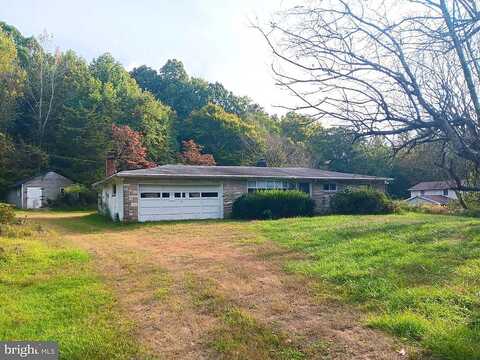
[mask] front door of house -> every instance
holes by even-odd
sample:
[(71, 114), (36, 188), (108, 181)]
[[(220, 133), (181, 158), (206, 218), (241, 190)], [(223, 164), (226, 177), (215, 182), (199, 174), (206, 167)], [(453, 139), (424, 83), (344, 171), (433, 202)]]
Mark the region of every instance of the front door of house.
[(298, 190), (299, 190), (308, 194), (310, 194), (310, 183), (304, 182), (298, 184)]

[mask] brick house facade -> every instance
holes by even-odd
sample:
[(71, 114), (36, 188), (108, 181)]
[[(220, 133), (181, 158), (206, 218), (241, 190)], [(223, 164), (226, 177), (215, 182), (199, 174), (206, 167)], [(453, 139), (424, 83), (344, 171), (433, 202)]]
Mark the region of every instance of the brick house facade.
[[(99, 210), (117, 220), (129, 222), (158, 220), (200, 218), (228, 218), (231, 214), (233, 202), (240, 196), (250, 191), (248, 186), (286, 186), (301, 189), (309, 194), (315, 200), (317, 213), (325, 213), (329, 210), (331, 196), (348, 187), (371, 186), (385, 193), (387, 178), (383, 178), (330, 172), (314, 169), (303, 169), (308, 172), (288, 168), (289, 173), (282, 168), (224, 167), (215, 167), (187, 166), (159, 166), (156, 172), (150, 169), (119, 172), (94, 185), (100, 190), (99, 203)], [(249, 170), (251, 174), (235, 174), (235, 168), (239, 168), (243, 171)], [(289, 174), (296, 172), (300, 174), (296, 177)], [(218, 172), (218, 168), (223, 168), (225, 173)], [(217, 173), (210, 174), (214, 167)], [(199, 174), (203, 169), (206, 175)], [(185, 176), (186, 169), (191, 172)], [(274, 169), (280, 169), (277, 174)], [(282, 174), (287, 172), (288, 177)], [(313, 175), (318, 174), (316, 179)]]

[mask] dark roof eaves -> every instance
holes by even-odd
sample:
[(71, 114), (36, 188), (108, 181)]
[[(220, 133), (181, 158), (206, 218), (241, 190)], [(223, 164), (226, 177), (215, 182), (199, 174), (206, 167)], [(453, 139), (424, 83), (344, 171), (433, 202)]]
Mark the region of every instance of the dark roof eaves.
[(412, 191), (433, 190), (441, 190), (450, 189), (454, 190), (458, 188), (455, 182), (451, 180), (441, 180), (439, 181), (429, 181), (421, 182), (416, 184), (412, 187), (408, 189), (408, 191)]
[(424, 200), (428, 202), (436, 204), (440, 204), (440, 203), (432, 199), (424, 197), (425, 196), (416, 195), (418, 196), (414, 196), (407, 199), (404, 201), (408, 201), (418, 198)]
[(119, 177), (118, 176), (119, 173), (115, 173), (115, 174), (109, 176), (103, 179), (92, 184), (93, 189), (94, 188), (106, 182), (115, 177)]
[[(236, 178), (253, 179), (258, 178), (273, 179), (277, 178), (288, 179), (329, 180), (361, 180), (384, 181), (389, 181), (394, 179), (392, 178), (381, 177), (357, 176), (304, 176), (280, 175), (245, 175), (243, 174), (239, 175), (231, 174), (225, 175), (209, 174), (205, 175), (197, 174), (132, 174), (119, 172), (113, 176), (120, 177), (140, 177), (138, 178), (147, 177), (170, 178), (223, 178), (221, 179)], [(94, 184), (95, 185), (110, 179), (108, 177), (102, 181)]]

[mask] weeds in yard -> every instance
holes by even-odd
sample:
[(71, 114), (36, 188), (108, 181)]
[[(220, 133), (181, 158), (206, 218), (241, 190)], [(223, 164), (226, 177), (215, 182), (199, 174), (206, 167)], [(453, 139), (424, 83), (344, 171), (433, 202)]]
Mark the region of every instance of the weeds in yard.
[(166, 301), (170, 295), (172, 284), (173, 286), (173, 280), (169, 274), (165, 271), (159, 271), (152, 275), (150, 280), (152, 285), (155, 289), (154, 294), (154, 298), (159, 301)]
[(9, 229), (3, 228), (0, 238), (1, 257), (0, 262), (0, 339), (5, 340), (47, 340), (58, 341), (62, 359), (104, 359), (107, 353), (109, 359), (128, 359), (141, 356), (142, 351), (132, 338), (132, 324), (122, 319), (115, 309), (116, 301), (91, 269), (90, 258), (86, 252), (65, 246), (61, 247), (49, 245), (45, 239), (55, 234), (45, 234), (43, 228), (26, 223), (17, 225), (11, 225)]
[(192, 300), (192, 304), (202, 312), (215, 317), (219, 320), (217, 326), (208, 335), (207, 345), (220, 354), (221, 359), (231, 359), (246, 360), (253, 359), (283, 359), (287, 360), (305, 359), (305, 354), (283, 333), (275, 330), (261, 323), (244, 311), (239, 308), (231, 301), (218, 291), (214, 282), (210, 279), (204, 279), (188, 273), (185, 279), (185, 286)]
[(145, 253), (137, 250), (129, 250), (123, 249), (122, 251), (116, 252), (113, 256), (120, 266), (124, 275), (124, 280), (127, 275), (132, 283), (128, 288), (128, 292), (132, 293), (136, 292), (143, 295), (142, 299), (136, 299), (144, 303), (148, 303), (153, 300), (161, 302), (168, 302), (173, 283), (173, 280), (170, 274), (164, 269), (160, 267), (157, 263), (149, 261)]
[(305, 359), (305, 354), (301, 351), (291, 344), (291, 340), (284, 334), (275, 331), (261, 324), (246, 313), (236, 308), (225, 311), (222, 319), (222, 323), (216, 330), (211, 333), (212, 340), (210, 344), (213, 348), (223, 355), (224, 358), (233, 359), (283, 359), (288, 360)]
[(293, 219), (260, 223), (255, 225), (262, 234), (277, 243), (304, 254), (303, 259), (289, 260), (285, 265), (286, 270), (318, 279), (323, 292), (360, 306), (368, 313), (366, 323), (370, 326), (384, 330), (409, 341), (420, 344), (436, 358), (449, 359), (475, 359), (480, 357), (480, 220), (467, 218), (420, 214), (384, 216), (331, 216), (306, 219)]

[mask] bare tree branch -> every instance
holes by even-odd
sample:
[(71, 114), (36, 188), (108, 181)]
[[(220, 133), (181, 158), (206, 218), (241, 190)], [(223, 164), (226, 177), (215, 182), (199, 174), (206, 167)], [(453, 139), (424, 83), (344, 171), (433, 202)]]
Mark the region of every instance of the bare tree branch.
[[(455, 157), (470, 163), (477, 174), (480, 167), (480, 99), (478, 94), (480, 85), (480, 13), (474, 0), (384, 0), (380, 8), (377, 2), (366, 0), (325, 0), (289, 9), (267, 28), (257, 26), (272, 51), (275, 61), (272, 68), (279, 85), (287, 88), (301, 103), (288, 108), (309, 112), (313, 117), (337, 125), (346, 125), (359, 136), (384, 136), (394, 147), (394, 151), (428, 143), (443, 143), (447, 158)], [(444, 167), (454, 179), (454, 167)], [(474, 189), (462, 183), (462, 190)]]

